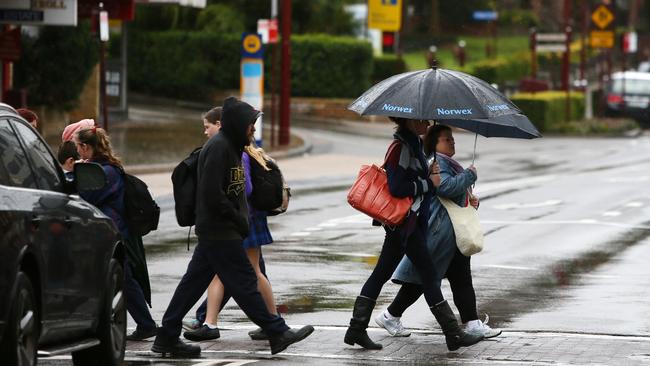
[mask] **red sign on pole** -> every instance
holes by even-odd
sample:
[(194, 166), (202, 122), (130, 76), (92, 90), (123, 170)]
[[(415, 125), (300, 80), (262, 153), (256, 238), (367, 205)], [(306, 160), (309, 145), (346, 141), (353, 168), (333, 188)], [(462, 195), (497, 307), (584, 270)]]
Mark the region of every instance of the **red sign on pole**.
[(0, 33), (0, 57), (3, 61), (14, 62), (19, 61), (21, 54), (21, 37), (20, 28), (17, 28)]

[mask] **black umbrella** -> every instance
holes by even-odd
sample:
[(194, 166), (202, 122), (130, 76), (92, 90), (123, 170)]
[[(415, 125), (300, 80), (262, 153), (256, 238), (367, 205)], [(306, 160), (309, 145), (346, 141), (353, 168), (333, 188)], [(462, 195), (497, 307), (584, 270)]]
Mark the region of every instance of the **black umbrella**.
[(522, 113), (511, 101), (496, 89), (484, 81), (468, 74), (451, 70), (432, 68), (429, 69), (398, 74), (384, 80), (369, 89), (351, 104), (348, 108), (362, 115), (381, 115), (414, 119), (438, 120), (455, 119), (490, 119), (500, 116)]

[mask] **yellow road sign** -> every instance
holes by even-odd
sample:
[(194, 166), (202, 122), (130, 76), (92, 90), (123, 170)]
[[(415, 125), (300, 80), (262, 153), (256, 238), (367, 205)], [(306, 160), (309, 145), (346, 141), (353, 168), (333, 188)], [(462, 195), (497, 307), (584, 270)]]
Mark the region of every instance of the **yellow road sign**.
[(384, 31), (392, 32), (399, 31), (401, 27), (402, 4), (402, 0), (368, 0), (368, 28), (378, 29)]
[(605, 5), (601, 4), (593, 12), (591, 16), (592, 21), (597, 27), (601, 29), (605, 29), (615, 18), (615, 17), (611, 10)]
[(261, 47), (261, 41), (258, 35), (254, 34), (249, 34), (244, 38), (243, 43), (243, 47), (245, 51), (251, 54), (253, 54), (259, 51)]
[(593, 48), (613, 48), (614, 44), (614, 31), (591, 31), (589, 39), (590, 45)]

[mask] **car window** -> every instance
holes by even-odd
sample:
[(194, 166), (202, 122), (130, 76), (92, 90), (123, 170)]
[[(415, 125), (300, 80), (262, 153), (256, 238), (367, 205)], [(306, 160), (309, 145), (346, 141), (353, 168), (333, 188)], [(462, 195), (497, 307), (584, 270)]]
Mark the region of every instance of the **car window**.
[(623, 93), (623, 87), (626, 94), (633, 94), (650, 95), (650, 80), (632, 79), (626, 79), (624, 84), (622, 79), (616, 79), (613, 83), (612, 91), (616, 93)]
[(7, 117), (0, 120), (0, 159), (3, 169), (8, 175), (7, 185), (28, 188), (37, 188), (31, 169), (23, 150), (17, 137), (12, 130)]
[(15, 123), (13, 124), (24, 143), (28, 158), (32, 164), (37, 184), (39, 188), (48, 190), (61, 191), (62, 183), (57, 168), (57, 163), (45, 144), (31, 128), (21, 123)]

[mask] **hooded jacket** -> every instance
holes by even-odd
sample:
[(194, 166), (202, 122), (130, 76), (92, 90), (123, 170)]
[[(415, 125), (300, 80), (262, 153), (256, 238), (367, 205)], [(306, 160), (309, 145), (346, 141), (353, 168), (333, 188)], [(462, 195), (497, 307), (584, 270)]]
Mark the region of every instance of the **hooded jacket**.
[(233, 97), (224, 100), (220, 132), (206, 142), (199, 156), (197, 178), (196, 217), (196, 232), (197, 236), (211, 240), (224, 240), (243, 239), (247, 237), (249, 229), (248, 218), (248, 210), (245, 192), (245, 178), (241, 158), (243, 149), (249, 142), (246, 131), (261, 113), (248, 104)]

